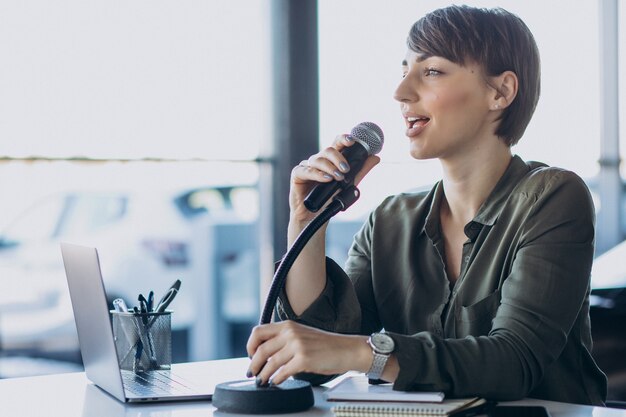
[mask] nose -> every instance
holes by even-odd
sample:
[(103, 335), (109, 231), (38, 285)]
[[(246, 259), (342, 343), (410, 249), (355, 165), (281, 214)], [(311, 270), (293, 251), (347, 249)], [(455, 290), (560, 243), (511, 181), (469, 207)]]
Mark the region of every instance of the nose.
[(419, 97), (418, 95), (416, 86), (411, 78), (410, 73), (407, 73), (402, 79), (398, 85), (395, 91), (393, 96), (395, 100), (401, 103), (405, 103), (410, 102), (417, 101)]

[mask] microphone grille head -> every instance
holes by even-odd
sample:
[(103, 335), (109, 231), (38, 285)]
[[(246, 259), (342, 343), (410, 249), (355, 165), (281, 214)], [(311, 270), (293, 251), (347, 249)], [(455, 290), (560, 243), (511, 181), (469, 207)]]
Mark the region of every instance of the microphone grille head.
[(368, 155), (375, 155), (381, 151), (384, 141), (384, 135), (380, 127), (371, 122), (362, 122), (353, 128), (350, 134), (357, 141), (363, 145), (368, 151)]

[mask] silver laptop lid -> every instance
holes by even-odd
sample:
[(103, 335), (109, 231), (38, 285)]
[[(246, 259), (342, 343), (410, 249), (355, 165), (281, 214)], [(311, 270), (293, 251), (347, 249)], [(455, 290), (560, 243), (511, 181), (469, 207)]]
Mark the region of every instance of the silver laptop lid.
[(94, 383), (121, 401), (126, 401), (123, 384), (118, 362), (111, 323), (109, 317), (106, 294), (102, 278), (97, 250), (93, 248), (66, 243), (61, 243), (61, 248), (76, 325), (80, 348), (87, 377)]

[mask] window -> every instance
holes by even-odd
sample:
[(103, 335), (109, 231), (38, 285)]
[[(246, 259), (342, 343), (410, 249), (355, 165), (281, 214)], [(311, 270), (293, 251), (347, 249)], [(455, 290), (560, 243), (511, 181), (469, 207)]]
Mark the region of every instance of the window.
[[(259, 150), (270, 134), (269, 9), (265, 1), (232, 2), (195, 0), (179, 3), (162, 0), (122, 2), (41, 1), (11, 2), (0, 6), (0, 54), (4, 59), (0, 71), (0, 157), (0, 240), (0, 268), (5, 281), (18, 282), (10, 277), (32, 277), (19, 286), (12, 284), (0, 300), (0, 347), (5, 356), (26, 354), (76, 360), (77, 345), (58, 242), (62, 239), (98, 247), (109, 298), (123, 297), (130, 306), (135, 305), (138, 294), (154, 290), (158, 297), (175, 279), (182, 278), (181, 292), (173, 304), (174, 361), (207, 359), (243, 354), (249, 328), (257, 322), (259, 281), (258, 221)], [(239, 294), (231, 288), (245, 286), (248, 310), (229, 316)], [(34, 311), (39, 312), (42, 326), (19, 329), (12, 325)], [(51, 309), (64, 311), (56, 321), (42, 319)], [(30, 292), (46, 296), (19, 298), (19, 294)]]

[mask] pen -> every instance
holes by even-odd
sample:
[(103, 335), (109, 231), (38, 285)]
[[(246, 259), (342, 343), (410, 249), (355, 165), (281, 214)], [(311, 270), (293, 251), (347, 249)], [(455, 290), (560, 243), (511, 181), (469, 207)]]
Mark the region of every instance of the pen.
[(165, 310), (172, 301), (178, 292), (180, 288), (181, 282), (180, 280), (176, 280), (172, 286), (168, 290), (161, 299), (157, 305), (156, 312), (161, 313), (165, 311)]
[(149, 293), (147, 300), (147, 311), (149, 312), (153, 312), (154, 296), (154, 292), (151, 290)]
[(136, 349), (133, 367), (133, 371), (136, 373), (141, 371), (144, 370), (140, 368), (140, 364), (141, 358), (143, 351), (143, 343), (139, 340), (136, 345)]
[[(128, 340), (131, 341), (132, 346), (126, 353), (120, 362), (121, 363), (125, 362), (129, 355), (135, 350), (135, 361), (139, 360), (141, 355), (141, 350), (138, 354), (136, 349), (139, 349), (139, 345), (143, 345), (141, 340), (142, 334), (141, 327), (137, 319), (138, 316), (140, 316), (140, 310), (135, 306), (126, 313), (133, 314), (129, 319), (133, 325), (135, 329), (132, 336), (128, 333), (131, 329), (127, 329), (125, 325), (122, 325), (122, 329), (123, 329)], [(134, 365), (134, 369), (135, 367), (138, 365)]]
[(148, 303), (143, 294), (139, 294), (138, 299), (140, 305), (140, 309), (142, 316), (142, 320), (148, 344), (148, 351), (151, 364), (152, 368), (157, 368), (157, 363), (154, 344), (150, 330), (150, 326), (148, 326)]
[(115, 311), (127, 313), (128, 311), (127, 305), (126, 304), (123, 299), (119, 298), (116, 299), (112, 301)]
[(148, 313), (147, 302), (147, 301), (143, 295), (144, 294), (139, 294), (138, 298), (139, 304), (139, 308), (142, 315), (142, 320), (145, 326), (146, 324), (147, 326), (148, 319), (146, 315)]

